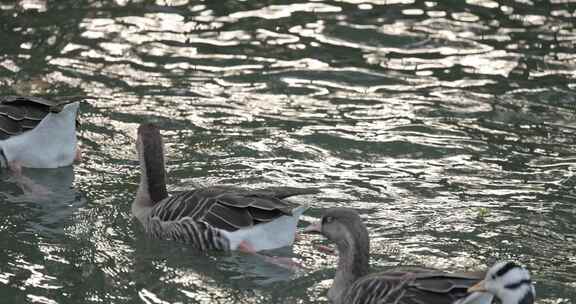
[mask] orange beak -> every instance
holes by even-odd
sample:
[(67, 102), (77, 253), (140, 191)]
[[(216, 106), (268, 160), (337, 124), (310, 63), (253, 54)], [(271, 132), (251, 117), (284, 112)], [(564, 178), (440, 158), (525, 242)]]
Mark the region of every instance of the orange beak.
[(483, 280), (468, 288), (467, 292), (487, 292), (485, 285), (485, 281)]
[(321, 224), (320, 222), (316, 222), (311, 224), (303, 230), (303, 233), (321, 233)]

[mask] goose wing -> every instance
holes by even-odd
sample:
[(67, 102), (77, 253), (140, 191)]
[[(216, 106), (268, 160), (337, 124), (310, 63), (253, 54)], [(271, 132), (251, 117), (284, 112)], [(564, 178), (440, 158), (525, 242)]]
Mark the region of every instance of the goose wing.
[(6, 139), (13, 136), (18, 135), (34, 128), (51, 112), (60, 112), (64, 105), (87, 98), (80, 96), (74, 96), (68, 97), (62, 100), (51, 100), (39, 97), (25, 96), (2, 96), (0, 99), (0, 140)]
[(152, 218), (165, 222), (188, 220), (192, 219), (197, 222), (204, 222), (215, 228), (232, 231), (253, 226), (262, 223), (269, 222), (284, 215), (292, 215), (293, 209), (298, 207), (298, 205), (284, 200), (281, 198), (303, 194), (316, 193), (309, 189), (285, 188), (270, 188), (258, 190), (254, 190), (235, 187), (209, 187), (183, 192), (159, 202), (150, 213)]
[(472, 286), (484, 278), (483, 273), (468, 273), (454, 274), (435, 271), (421, 270), (413, 270), (409, 271), (393, 271), (374, 274), (361, 278), (352, 285), (348, 291), (344, 303), (382, 304), (386, 303), (409, 304), (423, 304), (427, 303), (444, 304), (452, 304), (459, 299), (468, 296), (467, 288)]

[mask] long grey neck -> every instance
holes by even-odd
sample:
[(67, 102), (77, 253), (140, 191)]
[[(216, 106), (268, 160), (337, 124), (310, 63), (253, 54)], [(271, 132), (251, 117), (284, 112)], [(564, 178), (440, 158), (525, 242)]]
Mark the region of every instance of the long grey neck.
[(154, 204), (150, 196), (148, 184), (148, 179), (146, 175), (145, 170), (141, 164), (141, 175), (138, 189), (136, 195), (136, 197), (132, 205), (132, 212), (137, 218), (142, 219), (148, 211)]
[(328, 293), (328, 297), (334, 304), (343, 304), (345, 300), (344, 297), (348, 289), (357, 279), (366, 275), (369, 273), (369, 244), (363, 244), (350, 235), (336, 245), (339, 253), (339, 257), (337, 269), (333, 284)]
[(140, 165), (141, 177), (135, 200), (132, 205), (132, 211), (134, 215), (141, 220), (154, 205), (168, 196), (166, 186), (166, 178), (164, 162), (163, 148), (161, 144), (161, 141), (149, 143), (148, 140), (143, 139), (142, 150), (139, 154), (140, 160)]

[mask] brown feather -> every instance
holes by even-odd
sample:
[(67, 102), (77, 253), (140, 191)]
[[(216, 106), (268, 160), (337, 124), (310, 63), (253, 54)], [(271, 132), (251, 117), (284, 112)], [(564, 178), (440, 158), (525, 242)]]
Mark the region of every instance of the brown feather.
[(8, 105), (4, 105), (0, 104), (0, 115), (6, 116), (11, 119), (19, 121), (23, 119), (24, 117), (24, 112), (21, 108)]
[(49, 107), (41, 106), (34, 104), (25, 104), (27, 105), (22, 105), (22, 107), (25, 111), (25, 118), (31, 120), (41, 121), (43, 119), (48, 115), (49, 111)]
[[(236, 208), (222, 205), (218, 204), (214, 204), (203, 218), (213, 226), (220, 229), (229, 228), (225, 230), (234, 231), (239, 229), (244, 228), (250, 227), (254, 225), (254, 221), (250, 213), (244, 208)], [(220, 221), (226, 223), (226, 227), (219, 227), (215, 224)], [(219, 219), (219, 221), (212, 221), (216, 219)], [(234, 227), (231, 230), (230, 227)]]
[(0, 115), (0, 137), (4, 137), (7, 138), (11, 136), (19, 134), (22, 132), (22, 128), (18, 121), (12, 119), (7, 116), (3, 115)]
[[(233, 231), (273, 220), (285, 215), (291, 215), (294, 208), (298, 207), (298, 205), (270, 196), (264, 196), (261, 191), (237, 187), (221, 186), (214, 186), (182, 192), (169, 198), (154, 208), (151, 216), (164, 221), (177, 221), (186, 218), (199, 222), (204, 222), (214, 227), (229, 231)], [(273, 194), (271, 191), (266, 194)]]
[(168, 196), (166, 185), (166, 174), (164, 164), (163, 142), (158, 128), (152, 124), (143, 124), (138, 129), (138, 134), (142, 141), (144, 157), (144, 161), (146, 169), (146, 174), (148, 181), (148, 190), (151, 198), (154, 203), (159, 202)]
[(283, 212), (279, 210), (267, 210), (256, 208), (250, 208), (248, 209), (255, 221), (262, 222), (269, 222), (279, 217), (279, 216), (286, 215), (285, 212)]

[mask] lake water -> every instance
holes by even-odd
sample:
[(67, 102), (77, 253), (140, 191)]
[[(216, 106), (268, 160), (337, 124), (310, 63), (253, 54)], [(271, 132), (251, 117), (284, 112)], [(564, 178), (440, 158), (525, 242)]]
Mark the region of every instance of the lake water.
[(53, 195), (34, 197), (22, 192), (5, 172), (0, 177), (0, 303), (327, 303), (325, 296), (334, 272), (336, 257), (315, 250), (317, 244), (329, 244), (317, 236), (302, 236), (295, 245), (272, 254), (294, 257), (309, 269), (293, 273), (245, 254), (200, 254), (182, 245), (148, 239), (129, 211), (140, 178), (134, 146), (136, 129), (140, 122), (155, 122), (160, 126), (167, 145), (170, 192), (202, 185), (218, 185), (322, 187), (322, 194), (296, 199), (311, 207), (300, 226), (318, 218), (323, 208), (343, 205), (357, 209), (367, 221), (372, 241), (372, 264), (376, 270), (398, 265), (418, 265), (452, 270), (483, 269), (497, 259), (515, 259), (528, 266), (534, 275), (539, 303), (576, 303), (576, 25), (576, 0), (469, 0), (435, 1), (403, 0), (245, 1), (150, 1), (23, 0), (0, 2), (0, 94), (74, 95), (81, 94), (97, 97), (82, 104), (80, 135), (84, 148), (84, 163), (56, 170), (28, 170), (24, 173), (53, 191)]

